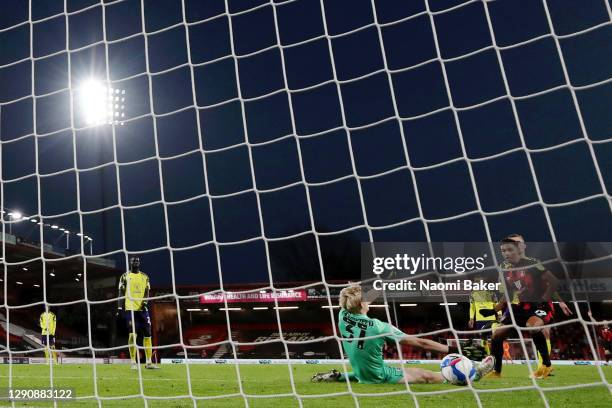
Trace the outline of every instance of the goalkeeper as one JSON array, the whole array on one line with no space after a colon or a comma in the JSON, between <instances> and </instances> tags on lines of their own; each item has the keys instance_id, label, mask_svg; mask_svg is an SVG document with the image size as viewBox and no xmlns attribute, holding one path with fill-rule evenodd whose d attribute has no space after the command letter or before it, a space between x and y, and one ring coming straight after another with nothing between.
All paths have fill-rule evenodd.
<instances>
[{"instance_id":1,"label":"goalkeeper","mask_svg":"<svg viewBox=\"0 0 612 408\"><path fill-rule=\"evenodd\" d=\"M138 257L132 257L130 260L130 271L124 273L119 280L118 313L122 310L121 303L121 299L125 298L123 315L127 323L129 329L128 346L132 365L131 369L138 369L137 364L137 333L140 331L144 335L143 344L145 350L146 362L145 369L157 369L158 367L152 363L152 351L151 322L147 302L149 295L150 285L148 276L139 269L140 265L140 261Z\"/></svg>"},{"instance_id":2,"label":"goalkeeper","mask_svg":"<svg viewBox=\"0 0 612 408\"><path fill-rule=\"evenodd\" d=\"M353 371L345 374L335 370L325 373L317 373L312 378L312 382L331 381L356 381L373 384L388 383L443 383L444 379L440 373L418 368L408 368L400 369L386 365L383 360L382 349L385 341L392 342L397 341L400 345L412 346L445 354L458 352L458 348L449 346L430 340L407 335L390 324L368 317L369 302L362 301L362 292L360 286L350 286L342 290L340 294L339 331L343 338L343 348L350 361ZM494 369L494 357L488 356L481 362L473 362L477 372L475 382ZM364 337L381 336L373 338L364 339ZM463 348L464 353L470 348Z\"/></svg>"},{"instance_id":3,"label":"goalkeeper","mask_svg":"<svg viewBox=\"0 0 612 408\"><path fill-rule=\"evenodd\" d=\"M40 315L39 324L41 331L41 341L44 346L44 352L46 361L50 361L50 354L52 357L52 361L57 364L57 354L55 350L55 342L56 320L56 316L46 305L46 310Z\"/></svg>"}]
</instances>

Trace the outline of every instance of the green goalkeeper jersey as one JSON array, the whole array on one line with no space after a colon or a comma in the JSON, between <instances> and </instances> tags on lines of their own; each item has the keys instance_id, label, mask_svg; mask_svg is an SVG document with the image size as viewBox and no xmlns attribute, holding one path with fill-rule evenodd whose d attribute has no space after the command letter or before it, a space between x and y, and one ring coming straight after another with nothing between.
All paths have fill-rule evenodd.
<instances>
[{"instance_id":1,"label":"green goalkeeper jersey","mask_svg":"<svg viewBox=\"0 0 612 408\"><path fill-rule=\"evenodd\" d=\"M406 336L402 331L391 325L363 314L353 314L342 308L339 313L339 327L340 335L344 338L342 342L344 351L350 362L356 378L362 383L395 383L404 376L400 369L388 366L384 363L382 350L385 341L394 342ZM363 338L378 335L384 336L368 339Z\"/></svg>"}]
</instances>

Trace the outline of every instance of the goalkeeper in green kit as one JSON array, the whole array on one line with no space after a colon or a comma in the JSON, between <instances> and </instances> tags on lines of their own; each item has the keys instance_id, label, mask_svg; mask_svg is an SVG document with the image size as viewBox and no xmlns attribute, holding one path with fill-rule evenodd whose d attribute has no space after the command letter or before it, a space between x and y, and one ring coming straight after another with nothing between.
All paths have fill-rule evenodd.
<instances>
[{"instance_id":1,"label":"goalkeeper in green kit","mask_svg":"<svg viewBox=\"0 0 612 408\"><path fill-rule=\"evenodd\" d=\"M441 373L418 368L406 368L402 369L389 366L383 360L382 349L385 342L397 342L402 345L407 345L446 354L460 352L456 347L449 346L430 340L408 335L391 325L382 321L368 317L369 303L362 300L361 286L351 286L343 289L340 294L339 331L342 337L343 349L349 360L353 371L345 374L335 370L324 373L317 373L312 378L312 382L333 381L357 381L361 383L377 384L382 383L444 383ZM488 356L481 362L473 362L477 372L475 382L490 372L494 366L494 357ZM461 351L469 358L474 348L465 348Z\"/></svg>"}]
</instances>

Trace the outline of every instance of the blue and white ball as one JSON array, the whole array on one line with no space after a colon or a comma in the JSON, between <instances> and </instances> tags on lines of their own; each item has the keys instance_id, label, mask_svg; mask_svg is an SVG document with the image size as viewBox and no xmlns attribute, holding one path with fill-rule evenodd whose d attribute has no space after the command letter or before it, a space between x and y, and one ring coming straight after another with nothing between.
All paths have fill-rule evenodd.
<instances>
[{"instance_id":1,"label":"blue and white ball","mask_svg":"<svg viewBox=\"0 0 612 408\"><path fill-rule=\"evenodd\" d=\"M473 381L477 373L472 361L466 357L458 354L450 354L445 356L441 363L441 373L445 380L450 383L456 385L467 385L469 381Z\"/></svg>"}]
</instances>

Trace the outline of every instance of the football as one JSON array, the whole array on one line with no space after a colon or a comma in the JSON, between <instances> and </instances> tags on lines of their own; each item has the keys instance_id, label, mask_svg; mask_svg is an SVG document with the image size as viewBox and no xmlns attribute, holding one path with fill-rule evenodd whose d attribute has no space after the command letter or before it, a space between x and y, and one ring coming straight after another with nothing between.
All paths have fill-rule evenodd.
<instances>
[{"instance_id":1,"label":"football","mask_svg":"<svg viewBox=\"0 0 612 408\"><path fill-rule=\"evenodd\" d=\"M471 360L464 356L457 354L450 354L445 356L441 363L441 373L445 380L454 385L467 385L468 381L472 381L476 375L476 370Z\"/></svg>"}]
</instances>

